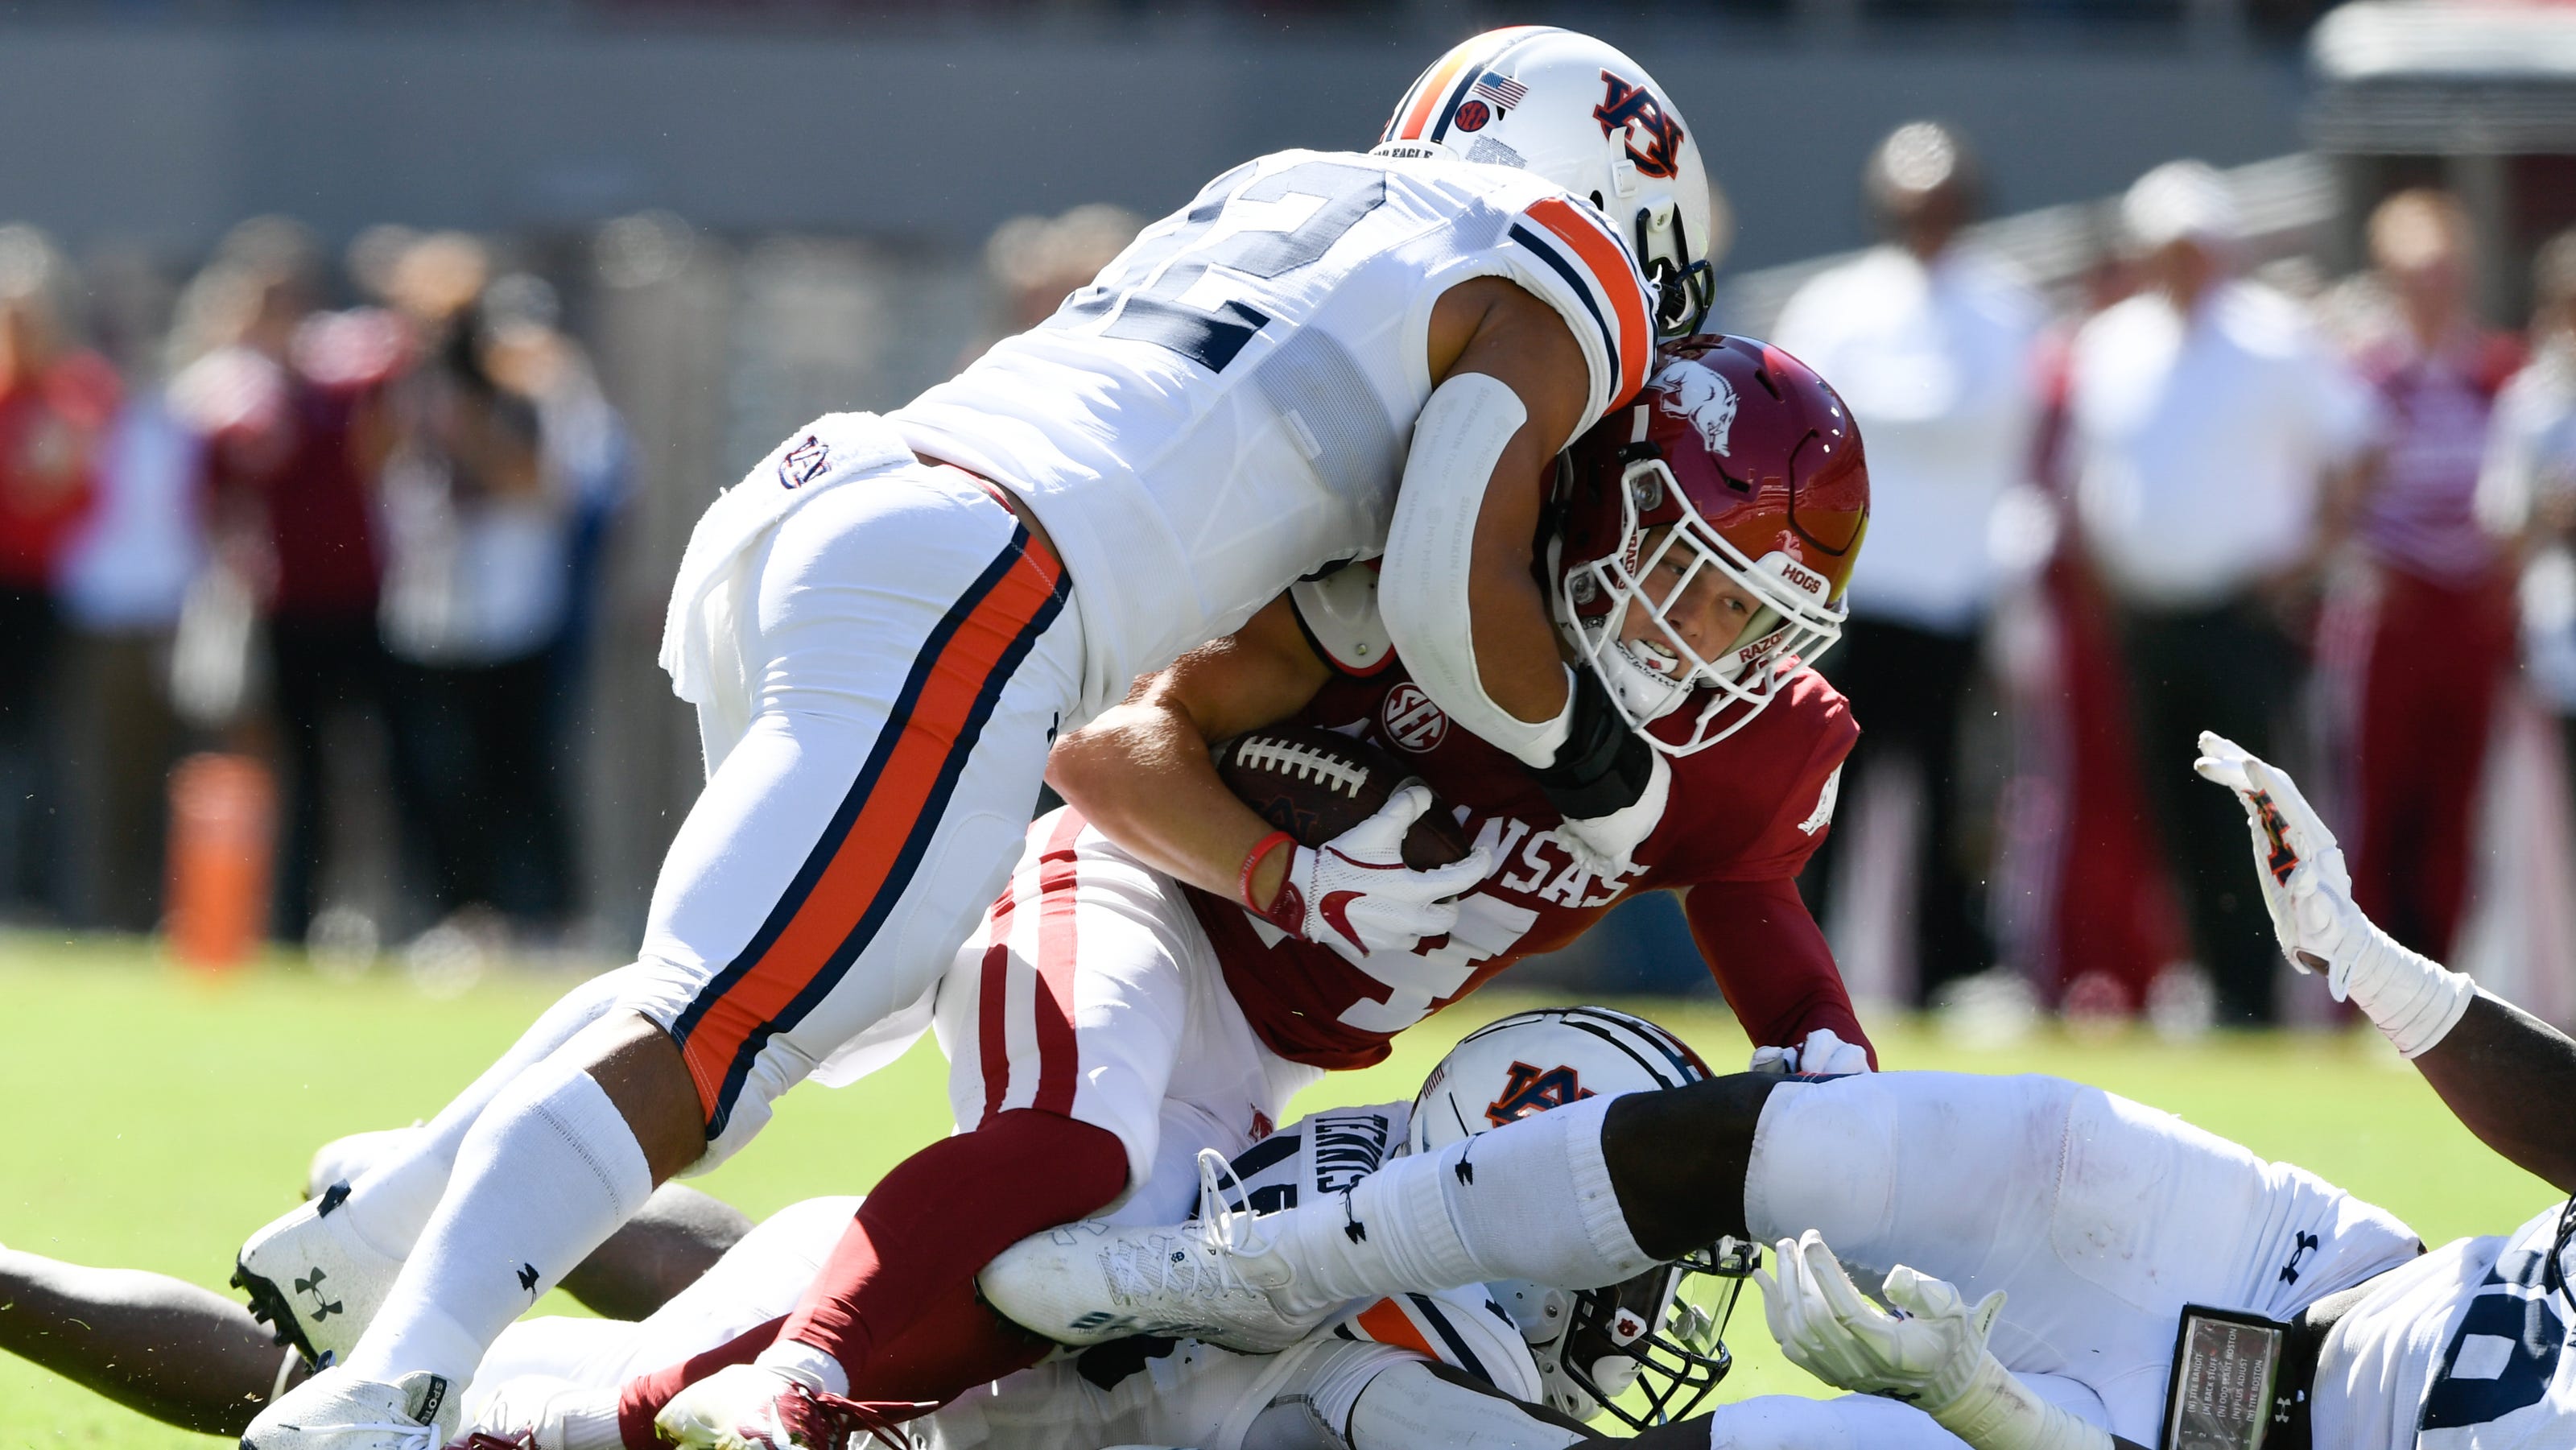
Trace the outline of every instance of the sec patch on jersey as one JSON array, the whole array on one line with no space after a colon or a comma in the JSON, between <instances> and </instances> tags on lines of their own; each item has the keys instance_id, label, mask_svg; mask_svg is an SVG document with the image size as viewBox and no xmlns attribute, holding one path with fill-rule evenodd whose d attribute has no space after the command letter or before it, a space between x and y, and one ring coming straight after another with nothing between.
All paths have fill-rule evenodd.
<instances>
[{"instance_id":1,"label":"sec patch on jersey","mask_svg":"<svg viewBox=\"0 0 2576 1450\"><path fill-rule=\"evenodd\" d=\"M1251 731L1220 744L1215 751L1216 768L1227 786L1266 820L1308 847L1319 847L1371 817L1405 782L1414 779L1392 756L1374 746L1317 726L1288 724ZM1424 869L1461 860L1471 848L1449 802L1437 799L1406 835L1403 856L1408 868Z\"/></svg>"}]
</instances>

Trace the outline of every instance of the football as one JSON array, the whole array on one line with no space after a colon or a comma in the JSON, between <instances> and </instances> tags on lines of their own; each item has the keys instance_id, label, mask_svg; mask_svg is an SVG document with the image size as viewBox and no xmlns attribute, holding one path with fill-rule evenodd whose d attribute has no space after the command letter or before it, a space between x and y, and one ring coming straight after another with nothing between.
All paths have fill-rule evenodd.
<instances>
[{"instance_id":1,"label":"football","mask_svg":"<svg viewBox=\"0 0 2576 1450\"><path fill-rule=\"evenodd\" d=\"M1250 731L1218 746L1214 757L1224 783L1259 814L1305 846L1319 846L1367 820L1411 776L1390 755L1371 745L1319 727L1291 724ZM1451 804L1435 796L1432 807L1409 829L1402 855L1408 868L1424 869L1457 861L1467 854L1471 845L1456 820Z\"/></svg>"}]
</instances>

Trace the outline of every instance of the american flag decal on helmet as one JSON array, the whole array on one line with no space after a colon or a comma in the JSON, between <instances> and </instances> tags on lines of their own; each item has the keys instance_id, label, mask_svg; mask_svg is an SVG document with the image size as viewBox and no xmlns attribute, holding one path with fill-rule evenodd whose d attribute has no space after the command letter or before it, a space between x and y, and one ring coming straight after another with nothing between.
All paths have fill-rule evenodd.
<instances>
[{"instance_id":1,"label":"american flag decal on helmet","mask_svg":"<svg viewBox=\"0 0 2576 1450\"><path fill-rule=\"evenodd\" d=\"M1498 108L1508 110L1521 104L1527 93L1527 86L1492 71L1487 71L1481 75L1473 85L1471 93L1485 99Z\"/></svg>"}]
</instances>

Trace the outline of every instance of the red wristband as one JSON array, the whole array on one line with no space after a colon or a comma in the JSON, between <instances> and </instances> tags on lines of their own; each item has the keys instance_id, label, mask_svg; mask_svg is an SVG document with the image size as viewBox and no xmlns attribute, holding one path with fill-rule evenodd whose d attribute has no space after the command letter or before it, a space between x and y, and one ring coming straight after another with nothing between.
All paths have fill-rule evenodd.
<instances>
[{"instance_id":1,"label":"red wristband","mask_svg":"<svg viewBox=\"0 0 2576 1450\"><path fill-rule=\"evenodd\" d=\"M1271 833L1255 844L1245 858L1239 875L1238 894L1245 906L1257 915L1268 917L1270 909L1253 900L1251 894L1254 875L1261 864L1271 853L1283 846L1293 849L1297 843L1291 834L1282 829Z\"/></svg>"}]
</instances>

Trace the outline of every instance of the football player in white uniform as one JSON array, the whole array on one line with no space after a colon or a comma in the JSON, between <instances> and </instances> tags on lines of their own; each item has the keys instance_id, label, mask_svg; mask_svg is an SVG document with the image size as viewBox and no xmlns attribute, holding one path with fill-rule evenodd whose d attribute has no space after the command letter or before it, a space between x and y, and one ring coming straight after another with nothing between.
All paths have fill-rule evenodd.
<instances>
[{"instance_id":1,"label":"football player in white uniform","mask_svg":"<svg viewBox=\"0 0 2576 1450\"><path fill-rule=\"evenodd\" d=\"M925 994L1005 880L1054 736L1122 696L1131 678L1234 628L1304 574L1384 552L1391 632L1450 716L1546 772L1573 841L1615 863L1653 826L1669 771L1561 661L1529 551L1558 450L1644 383L1657 337L1690 334L1707 311L1712 202L1693 135L1642 67L1597 40L1526 26L1462 43L1408 91L1374 153L1280 152L1232 169L1138 240L1054 315L890 416L831 414L785 441L701 518L676 578L661 654L678 693L698 706L710 779L665 858L637 963L555 1007L401 1154L252 1236L237 1270L258 1311L329 1368L269 1409L243 1439L257 1450L391 1450L430 1400L450 1407L491 1339L675 1173L716 1164L760 1129L774 1098ZM990 1184L988 1221L949 1226L994 1247L1102 1201L1085 1173L1007 1193L1019 1144L992 1134L940 1166L954 1182ZM1350 883L1387 946L1445 932L1483 861L1377 874ZM1114 1145L1095 1133L1050 1152L1118 1174ZM294 1289L321 1274L339 1297Z\"/></svg>"},{"instance_id":2,"label":"football player in white uniform","mask_svg":"<svg viewBox=\"0 0 2576 1450\"><path fill-rule=\"evenodd\" d=\"M2403 1223L2307 1174L2103 1092L2054 1079L1894 1073L1822 1078L1742 1076L1616 1100L1597 1098L1394 1164L1331 1201L1267 1215L1217 1214L1192 1231L1110 1227L1037 1237L1009 1250L981 1278L993 1304L1019 1322L1072 1342L1103 1312L1146 1328L1169 1320L1244 1347L1293 1340L1325 1305L1434 1284L1519 1278L1564 1285L1610 1284L1722 1234L1776 1244L1765 1313L1789 1357L1857 1397L1715 1417L1712 1450L1868 1445L1886 1450L2109 1450L2114 1446L2313 1445L2368 1450L2563 1450L2576 1442L2576 1295L2568 1290L2576 1206L2548 1209L2509 1235L2461 1240L2427 1254ZM2237 792L2249 815L2261 885L2286 953L2371 1017L2481 1140L2563 1192L2576 1188L2576 1042L2394 942L2354 907L2338 848L2285 775L2208 734L2199 772ZM1893 1314L1855 1286L1848 1271L1866 1273Z\"/></svg>"},{"instance_id":3,"label":"football player in white uniform","mask_svg":"<svg viewBox=\"0 0 2576 1450\"><path fill-rule=\"evenodd\" d=\"M1507 1282L1352 1303L1282 1355L1247 1356L1192 1342L1129 1340L1019 1372L894 1431L875 1409L822 1394L756 1403L753 1420L704 1422L729 1402L705 1393L771 1331L831 1253L857 1199L808 1199L741 1233L710 1263L703 1239L722 1207L677 1189L582 1273L601 1300L653 1298L658 1306L635 1320L546 1318L514 1323L486 1354L462 1409L467 1445L482 1450L653 1450L675 1434L736 1447L844 1446L855 1431L924 1450L1088 1450L1128 1442L1222 1450L1410 1450L1432 1426L1460 1450L1552 1450L1592 1436L1581 1424L1606 1408L1638 1428L1688 1415L1727 1371L1722 1322L1751 1260L1750 1245L1723 1261L1708 1253L1590 1293ZM1519 1013L1474 1032L1434 1070L1416 1102L1321 1110L1222 1163L1186 1159L1147 1198L1153 1212L1175 1214L1200 1201L1273 1210L1338 1193L1396 1155L1436 1150L1500 1120L1542 1111L1579 1096L1677 1085L1706 1078L1690 1049L1652 1023L1603 1008ZM301 1364L261 1350L265 1336L241 1308L180 1282L0 1253L0 1290L34 1317L8 1346L164 1421L197 1430L237 1429ZM673 1263L703 1271L674 1294L659 1287ZM1530 1091L1531 1061L1545 1064L1546 1090Z\"/></svg>"}]
</instances>

